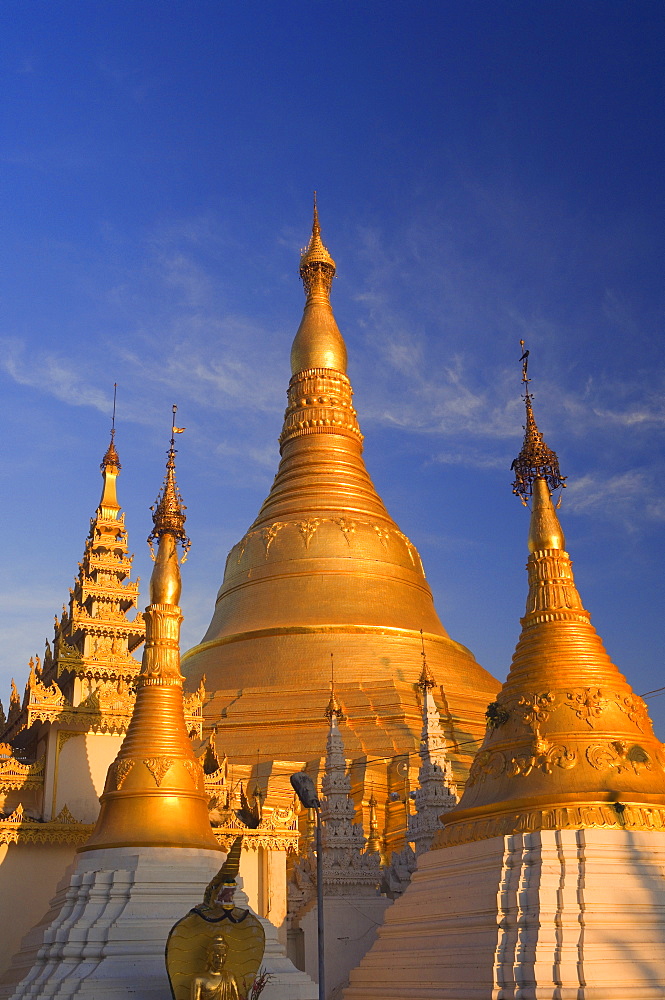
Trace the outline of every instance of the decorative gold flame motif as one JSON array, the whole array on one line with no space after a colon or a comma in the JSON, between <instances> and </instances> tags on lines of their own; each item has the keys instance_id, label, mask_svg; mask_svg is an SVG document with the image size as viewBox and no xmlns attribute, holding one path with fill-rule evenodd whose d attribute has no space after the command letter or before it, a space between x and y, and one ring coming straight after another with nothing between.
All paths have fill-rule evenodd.
<instances>
[{"instance_id":1,"label":"decorative gold flame motif","mask_svg":"<svg viewBox=\"0 0 665 1000\"><path fill-rule=\"evenodd\" d=\"M175 481L174 423L164 486L153 517L155 527L152 538L158 538L158 550L150 583L151 603L145 611L146 638L134 709L128 731L115 761L109 768L97 823L91 839L81 850L126 846L191 847L220 850L210 827L202 769L194 754L185 724L179 644L181 612L177 602L182 591L177 548L178 541L185 543L183 506Z\"/></svg>"},{"instance_id":2,"label":"decorative gold flame motif","mask_svg":"<svg viewBox=\"0 0 665 1000\"><path fill-rule=\"evenodd\" d=\"M459 807L444 816L445 828L438 838L437 846L532 830L596 827L612 827L642 830L665 829L665 751L654 734L644 701L635 695L606 652L578 595L563 535L547 484L559 462L548 448L545 467L533 480L528 564L529 592L520 636L506 683L487 713L488 725L482 748L475 758ZM541 442L527 395L527 439ZM537 469L544 452L526 448L530 469Z\"/></svg>"}]
</instances>

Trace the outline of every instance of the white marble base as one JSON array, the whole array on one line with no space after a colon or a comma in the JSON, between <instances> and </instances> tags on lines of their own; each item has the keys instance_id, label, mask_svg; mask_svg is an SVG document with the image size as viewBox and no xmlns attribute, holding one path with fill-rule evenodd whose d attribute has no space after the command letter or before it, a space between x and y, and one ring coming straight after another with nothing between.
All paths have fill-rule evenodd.
<instances>
[{"instance_id":1,"label":"white marble base","mask_svg":"<svg viewBox=\"0 0 665 1000\"><path fill-rule=\"evenodd\" d=\"M272 977L261 996L262 1000L318 1000L318 986L305 972L299 971L287 956L284 945L279 941L277 928L268 919L258 916L265 931L265 949L262 967ZM235 904L245 909L250 907L244 891L240 888L235 894ZM242 878L238 877L238 882L242 883Z\"/></svg>"},{"instance_id":2,"label":"white marble base","mask_svg":"<svg viewBox=\"0 0 665 1000\"><path fill-rule=\"evenodd\" d=\"M20 951L0 985L0 999L25 1000L32 998L85 998L89 1000L168 1000L170 993L164 958L165 943L172 925L203 899L203 891L224 860L220 852L183 848L116 848L80 853L63 881L45 918L26 936ZM274 977L264 994L265 1000L309 1000L316 995L316 986L290 963L279 946L275 927L267 925L267 940L272 941L262 964ZM239 905L246 905L240 893ZM301 992L292 992L299 983Z\"/></svg>"},{"instance_id":3,"label":"white marble base","mask_svg":"<svg viewBox=\"0 0 665 1000\"><path fill-rule=\"evenodd\" d=\"M665 833L591 829L519 834L423 853L409 888L388 910L373 947L350 976L350 986L344 993L345 1000L662 1000L665 995Z\"/></svg>"},{"instance_id":4,"label":"white marble base","mask_svg":"<svg viewBox=\"0 0 665 1000\"><path fill-rule=\"evenodd\" d=\"M393 904L384 896L373 896L343 897L324 897L324 945L326 1000L336 1000L348 984L350 971L354 969L374 942L378 929L383 921L386 908ZM298 921L304 936L305 971L318 983L318 925L316 899Z\"/></svg>"}]
</instances>

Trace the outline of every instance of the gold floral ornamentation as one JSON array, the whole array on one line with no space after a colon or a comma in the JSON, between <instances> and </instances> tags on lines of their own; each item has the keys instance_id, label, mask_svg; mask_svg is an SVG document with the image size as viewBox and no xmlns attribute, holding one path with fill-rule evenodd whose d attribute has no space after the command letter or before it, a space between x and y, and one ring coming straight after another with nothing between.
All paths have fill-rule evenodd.
<instances>
[{"instance_id":1,"label":"gold floral ornamentation","mask_svg":"<svg viewBox=\"0 0 665 1000\"><path fill-rule=\"evenodd\" d=\"M53 821L45 823L31 820L24 818L22 822L16 823L5 819L0 821L0 845L11 844L63 844L82 845L87 841L93 830L93 826L77 822L69 823L64 823Z\"/></svg>"},{"instance_id":2,"label":"gold floral ornamentation","mask_svg":"<svg viewBox=\"0 0 665 1000\"><path fill-rule=\"evenodd\" d=\"M200 764L195 761L185 759L182 762L183 766L189 774L194 784L197 789L204 787L203 778L203 772Z\"/></svg>"},{"instance_id":3,"label":"gold floral ornamentation","mask_svg":"<svg viewBox=\"0 0 665 1000\"><path fill-rule=\"evenodd\" d=\"M527 776L534 768L538 768L547 774L551 774L554 766L567 770L575 766L578 760L577 753L562 744L551 745L547 740L540 738L535 740L530 750L526 750L513 756L507 765L507 773L511 778L518 775Z\"/></svg>"},{"instance_id":4,"label":"gold floral ornamentation","mask_svg":"<svg viewBox=\"0 0 665 1000\"><path fill-rule=\"evenodd\" d=\"M160 787L164 777L175 761L170 757L156 757L152 758L144 759L143 762L153 776L157 786Z\"/></svg>"},{"instance_id":5,"label":"gold floral ornamentation","mask_svg":"<svg viewBox=\"0 0 665 1000\"><path fill-rule=\"evenodd\" d=\"M438 833L432 846L433 849L519 833L527 833L542 830L574 830L595 828L614 829L653 830L661 832L665 831L665 809L657 806L644 806L627 803L619 812L613 803L596 803L585 805L567 805L479 819L446 826Z\"/></svg>"},{"instance_id":6,"label":"gold floral ornamentation","mask_svg":"<svg viewBox=\"0 0 665 1000\"><path fill-rule=\"evenodd\" d=\"M36 789L43 786L45 769L45 758L43 757L33 764L22 764L11 755L0 761L0 791L6 792L10 790L27 789Z\"/></svg>"},{"instance_id":7,"label":"gold floral ornamentation","mask_svg":"<svg viewBox=\"0 0 665 1000\"><path fill-rule=\"evenodd\" d=\"M653 770L653 765L650 756L638 743L631 746L625 741L615 740L605 744L594 744L589 746L586 751L586 757L591 766L598 770L615 769L619 773L632 769L636 775L645 770Z\"/></svg>"},{"instance_id":8,"label":"gold floral ornamentation","mask_svg":"<svg viewBox=\"0 0 665 1000\"><path fill-rule=\"evenodd\" d=\"M471 787L475 784L488 778L494 779L500 776L506 770L506 759L504 754L500 751L491 752L485 751L481 751L476 757L472 765L467 782L467 787Z\"/></svg>"},{"instance_id":9,"label":"gold floral ornamentation","mask_svg":"<svg viewBox=\"0 0 665 1000\"><path fill-rule=\"evenodd\" d=\"M265 554L267 558L271 546L280 531L285 525L281 522L276 522L261 530L261 535L265 548Z\"/></svg>"},{"instance_id":10,"label":"gold floral ornamentation","mask_svg":"<svg viewBox=\"0 0 665 1000\"><path fill-rule=\"evenodd\" d=\"M57 746L58 754L60 753L66 742L72 738L79 736L84 735L82 732L78 732L64 731L60 730L58 733L57 742Z\"/></svg>"},{"instance_id":11,"label":"gold floral ornamentation","mask_svg":"<svg viewBox=\"0 0 665 1000\"><path fill-rule=\"evenodd\" d=\"M627 715L630 721L638 727L642 733L651 733L653 729L646 704L640 697L631 693L631 695L622 697L616 694L616 706Z\"/></svg>"},{"instance_id":12,"label":"gold floral ornamentation","mask_svg":"<svg viewBox=\"0 0 665 1000\"><path fill-rule=\"evenodd\" d=\"M401 531L398 530L394 532L397 536L401 538L405 545L408 554L412 564L415 566L414 552L414 548L413 544L407 536ZM417 549L416 552L417 555Z\"/></svg>"},{"instance_id":13,"label":"gold floral ornamentation","mask_svg":"<svg viewBox=\"0 0 665 1000\"><path fill-rule=\"evenodd\" d=\"M588 724L593 729L595 720L598 719L609 702L604 698L600 689L585 688L568 692L566 696L568 707L573 710L578 718Z\"/></svg>"},{"instance_id":14,"label":"gold floral ornamentation","mask_svg":"<svg viewBox=\"0 0 665 1000\"><path fill-rule=\"evenodd\" d=\"M310 542L321 522L317 517L305 520L296 522L301 535L303 538L306 548L309 548Z\"/></svg>"},{"instance_id":15,"label":"gold floral ornamentation","mask_svg":"<svg viewBox=\"0 0 665 1000\"><path fill-rule=\"evenodd\" d=\"M245 535L238 545L238 548L236 560L236 563L238 566L243 556L248 542L253 533Z\"/></svg>"},{"instance_id":16,"label":"gold floral ornamentation","mask_svg":"<svg viewBox=\"0 0 665 1000\"><path fill-rule=\"evenodd\" d=\"M75 818L65 803L60 811L53 821L55 823L66 825L74 824L78 824L80 821Z\"/></svg>"},{"instance_id":17,"label":"gold floral ornamentation","mask_svg":"<svg viewBox=\"0 0 665 1000\"><path fill-rule=\"evenodd\" d=\"M265 831L261 829L251 830L243 829L243 851L256 851L260 850L279 851L294 855L298 849L298 842L300 835L297 830L285 830ZM236 828L221 827L213 827L213 833L223 851L228 852L238 834Z\"/></svg>"},{"instance_id":18,"label":"gold floral ornamentation","mask_svg":"<svg viewBox=\"0 0 665 1000\"><path fill-rule=\"evenodd\" d=\"M59 707L65 704L65 698L63 693L57 685L54 683L47 687L39 677L35 677L34 681L29 684L30 692L29 703L54 706Z\"/></svg>"},{"instance_id":19,"label":"gold floral ornamentation","mask_svg":"<svg viewBox=\"0 0 665 1000\"><path fill-rule=\"evenodd\" d=\"M529 695L524 695L520 697L517 703L518 707L522 710L522 718L524 723L531 728L534 734L537 738L539 734L540 725L548 720L550 711L554 707L555 699L555 695L551 692L545 692L537 694Z\"/></svg>"},{"instance_id":20,"label":"gold floral ornamentation","mask_svg":"<svg viewBox=\"0 0 665 1000\"><path fill-rule=\"evenodd\" d=\"M116 790L119 790L122 786L125 780L135 765L135 761L131 759L122 759L115 762L114 767L114 781Z\"/></svg>"},{"instance_id":21,"label":"gold floral ornamentation","mask_svg":"<svg viewBox=\"0 0 665 1000\"><path fill-rule=\"evenodd\" d=\"M333 520L339 527L345 538L348 545L350 545L350 537L355 533L357 525L354 520L344 517L338 518Z\"/></svg>"},{"instance_id":22,"label":"gold floral ornamentation","mask_svg":"<svg viewBox=\"0 0 665 1000\"><path fill-rule=\"evenodd\" d=\"M389 537L389 531L379 525L372 525L383 547L386 548L388 543Z\"/></svg>"},{"instance_id":23,"label":"gold floral ornamentation","mask_svg":"<svg viewBox=\"0 0 665 1000\"><path fill-rule=\"evenodd\" d=\"M24 818L24 811L22 803L19 803L17 807L3 822L13 824L19 824L23 822Z\"/></svg>"}]
</instances>

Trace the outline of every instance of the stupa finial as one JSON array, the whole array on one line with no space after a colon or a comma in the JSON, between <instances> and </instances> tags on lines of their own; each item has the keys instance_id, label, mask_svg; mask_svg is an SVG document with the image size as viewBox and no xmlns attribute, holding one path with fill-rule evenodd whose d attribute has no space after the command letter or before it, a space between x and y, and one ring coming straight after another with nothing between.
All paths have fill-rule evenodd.
<instances>
[{"instance_id":1,"label":"stupa finial","mask_svg":"<svg viewBox=\"0 0 665 1000\"><path fill-rule=\"evenodd\" d=\"M418 683L419 690L428 691L434 688L436 684L432 671L427 663L424 642L424 634L422 629L420 629L422 666L420 677Z\"/></svg>"},{"instance_id":2,"label":"stupa finial","mask_svg":"<svg viewBox=\"0 0 665 1000\"><path fill-rule=\"evenodd\" d=\"M121 466L114 441L116 431L115 426L117 387L117 383L114 383L112 418L111 436L109 445L101 463L100 468L103 475L108 466L115 466L116 470L120 472Z\"/></svg>"},{"instance_id":3,"label":"stupa finial","mask_svg":"<svg viewBox=\"0 0 665 1000\"><path fill-rule=\"evenodd\" d=\"M114 383L112 422L110 442L101 462L100 468L104 484L98 510L104 518L117 519L120 510L120 506L117 499L116 484L117 477L121 469L121 465L115 445L115 423L116 405L117 383Z\"/></svg>"},{"instance_id":4,"label":"stupa finial","mask_svg":"<svg viewBox=\"0 0 665 1000\"><path fill-rule=\"evenodd\" d=\"M513 493L521 498L523 504L527 506L529 498L534 495L534 483L538 480L543 480L547 485L550 494L556 489L565 487L566 478L560 474L558 458L555 452L548 447L535 421L532 405L532 395L529 391L528 364L529 350L525 350L525 341L519 340L522 351L522 383L524 391L523 397L526 410L525 435L521 451L511 465L511 469L515 474L515 480L513 484Z\"/></svg>"},{"instance_id":5,"label":"stupa finial","mask_svg":"<svg viewBox=\"0 0 665 1000\"><path fill-rule=\"evenodd\" d=\"M316 191L314 192L312 233L307 247L301 252L300 275L304 283L306 293L310 294L315 288L329 292L336 269L336 264L322 240L318 213Z\"/></svg>"},{"instance_id":6,"label":"stupa finial","mask_svg":"<svg viewBox=\"0 0 665 1000\"><path fill-rule=\"evenodd\" d=\"M330 655L331 661L331 674L330 687L331 693L329 701L324 714L331 726L333 723L333 718L338 722L344 721L345 716L335 694L334 685L334 660L332 651Z\"/></svg>"},{"instance_id":7,"label":"stupa finial","mask_svg":"<svg viewBox=\"0 0 665 1000\"><path fill-rule=\"evenodd\" d=\"M182 499L175 477L175 456L178 452L175 448L175 435L184 432L185 428L177 427L175 421L177 407L174 403L172 410L172 431L169 449L167 455L166 474L159 494L156 503L150 508L153 513L153 529L147 540L154 558L153 542L158 540L166 533L173 535L175 539L181 543L183 550L182 563L186 560L191 542L184 529L186 507Z\"/></svg>"}]
</instances>

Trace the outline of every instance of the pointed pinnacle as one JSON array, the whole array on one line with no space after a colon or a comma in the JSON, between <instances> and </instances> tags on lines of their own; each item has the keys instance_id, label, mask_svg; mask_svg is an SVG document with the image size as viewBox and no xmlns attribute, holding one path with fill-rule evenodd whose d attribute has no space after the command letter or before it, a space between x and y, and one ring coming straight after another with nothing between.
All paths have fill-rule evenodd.
<instances>
[{"instance_id":1,"label":"pointed pinnacle","mask_svg":"<svg viewBox=\"0 0 665 1000\"><path fill-rule=\"evenodd\" d=\"M433 674L426 660L424 645L424 636L422 628L420 631L422 649L421 653L422 661L422 668L418 683L418 686L423 692L434 688L436 684Z\"/></svg>"},{"instance_id":2,"label":"pointed pinnacle","mask_svg":"<svg viewBox=\"0 0 665 1000\"><path fill-rule=\"evenodd\" d=\"M184 551L183 562L191 543L184 529L186 518L185 511L186 509L175 478L175 460L176 450L174 446L174 433L178 430L173 426L170 447L167 453L166 474L156 502L152 507L154 528L147 540L152 552L152 543L166 533L170 533L182 543Z\"/></svg>"},{"instance_id":3,"label":"pointed pinnacle","mask_svg":"<svg viewBox=\"0 0 665 1000\"><path fill-rule=\"evenodd\" d=\"M322 240L315 191L314 198L312 232L308 246L301 252L300 275L304 282L306 291L309 292L316 274L321 273L328 292L335 273L336 267L335 262Z\"/></svg>"},{"instance_id":4,"label":"pointed pinnacle","mask_svg":"<svg viewBox=\"0 0 665 1000\"><path fill-rule=\"evenodd\" d=\"M115 466L118 471L120 471L121 466L118 454L116 449L114 440L115 434L115 427L111 431L111 436L109 445L100 465L100 469L103 473L108 466Z\"/></svg>"},{"instance_id":5,"label":"pointed pinnacle","mask_svg":"<svg viewBox=\"0 0 665 1000\"><path fill-rule=\"evenodd\" d=\"M555 452L547 446L537 426L532 407L532 396L528 391L528 379L526 373L526 367L529 351L524 351L521 360L523 364L523 372L522 381L525 388L524 399L526 411L525 434L521 450L511 466L511 470L515 472L515 480L513 484L513 493L518 496L526 507L528 499L533 495L533 484L538 479L545 480L550 492L560 487L565 487L565 477L560 474L558 458ZM524 348L524 341L519 342Z\"/></svg>"},{"instance_id":6,"label":"pointed pinnacle","mask_svg":"<svg viewBox=\"0 0 665 1000\"><path fill-rule=\"evenodd\" d=\"M345 717L342 709L336 697L334 690L334 685L331 681L331 694L330 699L324 714L332 726L333 717L339 722L344 721Z\"/></svg>"}]
</instances>

